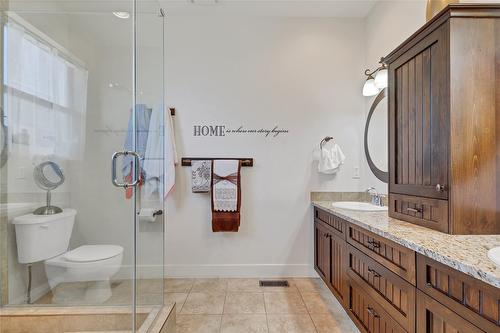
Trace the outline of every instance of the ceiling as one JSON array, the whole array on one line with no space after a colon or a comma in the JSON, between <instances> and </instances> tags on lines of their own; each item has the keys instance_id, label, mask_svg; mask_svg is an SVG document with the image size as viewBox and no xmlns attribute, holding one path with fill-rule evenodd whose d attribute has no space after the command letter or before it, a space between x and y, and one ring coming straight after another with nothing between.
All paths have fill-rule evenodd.
<instances>
[{"instance_id":1,"label":"ceiling","mask_svg":"<svg viewBox=\"0 0 500 333\"><path fill-rule=\"evenodd\" d=\"M161 7L167 12L167 16L200 15L216 15L273 16L296 17L335 17L358 18L365 17L378 0L192 0L168 0L137 0L137 7L140 12L157 12ZM37 12L84 13L93 12L132 11L132 0L50 0L10 0L10 9L16 11Z\"/></svg>"},{"instance_id":2,"label":"ceiling","mask_svg":"<svg viewBox=\"0 0 500 333\"><path fill-rule=\"evenodd\" d=\"M167 1L165 0L160 3L171 15L190 15L197 14L202 15L210 13L216 15L247 15L270 16L301 17L365 17L376 3L376 0L295 0L220 0L216 3L205 5L209 0L195 0L194 4L187 1ZM196 5L196 1L201 3Z\"/></svg>"}]
</instances>

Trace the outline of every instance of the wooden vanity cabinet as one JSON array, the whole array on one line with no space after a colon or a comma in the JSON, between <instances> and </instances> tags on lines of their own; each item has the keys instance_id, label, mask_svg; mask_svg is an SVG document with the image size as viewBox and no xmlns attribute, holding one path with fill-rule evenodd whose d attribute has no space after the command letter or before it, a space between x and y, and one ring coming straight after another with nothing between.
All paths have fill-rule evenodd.
<instances>
[{"instance_id":1,"label":"wooden vanity cabinet","mask_svg":"<svg viewBox=\"0 0 500 333\"><path fill-rule=\"evenodd\" d=\"M315 207L314 231L315 237L315 269L341 304L360 331L365 333L500 333L500 289L465 274L381 236Z\"/></svg>"},{"instance_id":2,"label":"wooden vanity cabinet","mask_svg":"<svg viewBox=\"0 0 500 333\"><path fill-rule=\"evenodd\" d=\"M500 164L498 157L500 146L500 67L500 5L457 4L449 6L425 25L384 59L388 66L389 80L389 214L393 217L451 234L500 234Z\"/></svg>"}]
</instances>

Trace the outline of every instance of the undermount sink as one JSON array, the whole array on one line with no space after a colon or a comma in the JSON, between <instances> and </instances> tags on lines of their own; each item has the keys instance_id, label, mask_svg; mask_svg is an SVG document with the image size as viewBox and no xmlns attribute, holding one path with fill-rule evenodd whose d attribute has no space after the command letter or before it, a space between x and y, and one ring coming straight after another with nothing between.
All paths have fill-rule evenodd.
<instances>
[{"instance_id":1,"label":"undermount sink","mask_svg":"<svg viewBox=\"0 0 500 333\"><path fill-rule=\"evenodd\" d=\"M496 247L491 249L488 251L488 258L493 261L496 265L500 266L500 247Z\"/></svg>"},{"instance_id":2,"label":"undermount sink","mask_svg":"<svg viewBox=\"0 0 500 333\"><path fill-rule=\"evenodd\" d=\"M335 208L351 210L356 211L374 212L381 211L387 211L387 206L377 206L370 203L364 202L333 202L332 205Z\"/></svg>"}]
</instances>

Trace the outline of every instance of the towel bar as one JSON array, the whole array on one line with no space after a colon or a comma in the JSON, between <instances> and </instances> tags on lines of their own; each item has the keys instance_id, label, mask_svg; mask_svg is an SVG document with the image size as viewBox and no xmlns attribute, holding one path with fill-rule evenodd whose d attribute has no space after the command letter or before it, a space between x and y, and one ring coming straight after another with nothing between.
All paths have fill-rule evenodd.
<instances>
[{"instance_id":1,"label":"towel bar","mask_svg":"<svg viewBox=\"0 0 500 333\"><path fill-rule=\"evenodd\" d=\"M193 158L187 157L183 157L181 160L181 165L184 166L191 166L191 162L195 160L240 160L241 162L241 166L246 167L253 167L254 162L254 158L209 158L199 157Z\"/></svg>"}]
</instances>

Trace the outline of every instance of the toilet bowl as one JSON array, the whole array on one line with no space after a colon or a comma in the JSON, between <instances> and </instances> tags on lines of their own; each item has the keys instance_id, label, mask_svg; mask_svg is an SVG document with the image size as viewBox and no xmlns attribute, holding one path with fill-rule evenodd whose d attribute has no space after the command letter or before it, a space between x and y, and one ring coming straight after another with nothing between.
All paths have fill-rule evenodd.
<instances>
[{"instance_id":1,"label":"toilet bowl","mask_svg":"<svg viewBox=\"0 0 500 333\"><path fill-rule=\"evenodd\" d=\"M18 252L18 261L22 264L31 264L43 261L49 285L54 295L53 302L58 303L82 303L95 304L102 303L111 297L110 279L118 272L121 266L123 257L123 247L116 245L83 245L72 250L68 251L71 236L77 210L71 209L64 209L61 213L50 215L38 215L30 214L17 217L11 222L15 227ZM63 288L57 287L63 284Z\"/></svg>"},{"instance_id":2,"label":"toilet bowl","mask_svg":"<svg viewBox=\"0 0 500 333\"><path fill-rule=\"evenodd\" d=\"M54 291L53 303L71 303L77 301L91 304L102 303L109 299L112 295L110 281L111 277L115 275L121 267L123 255L123 247L114 245L84 245L77 248L45 261L45 270L50 288ZM61 284L65 284L64 290L56 287Z\"/></svg>"}]
</instances>

